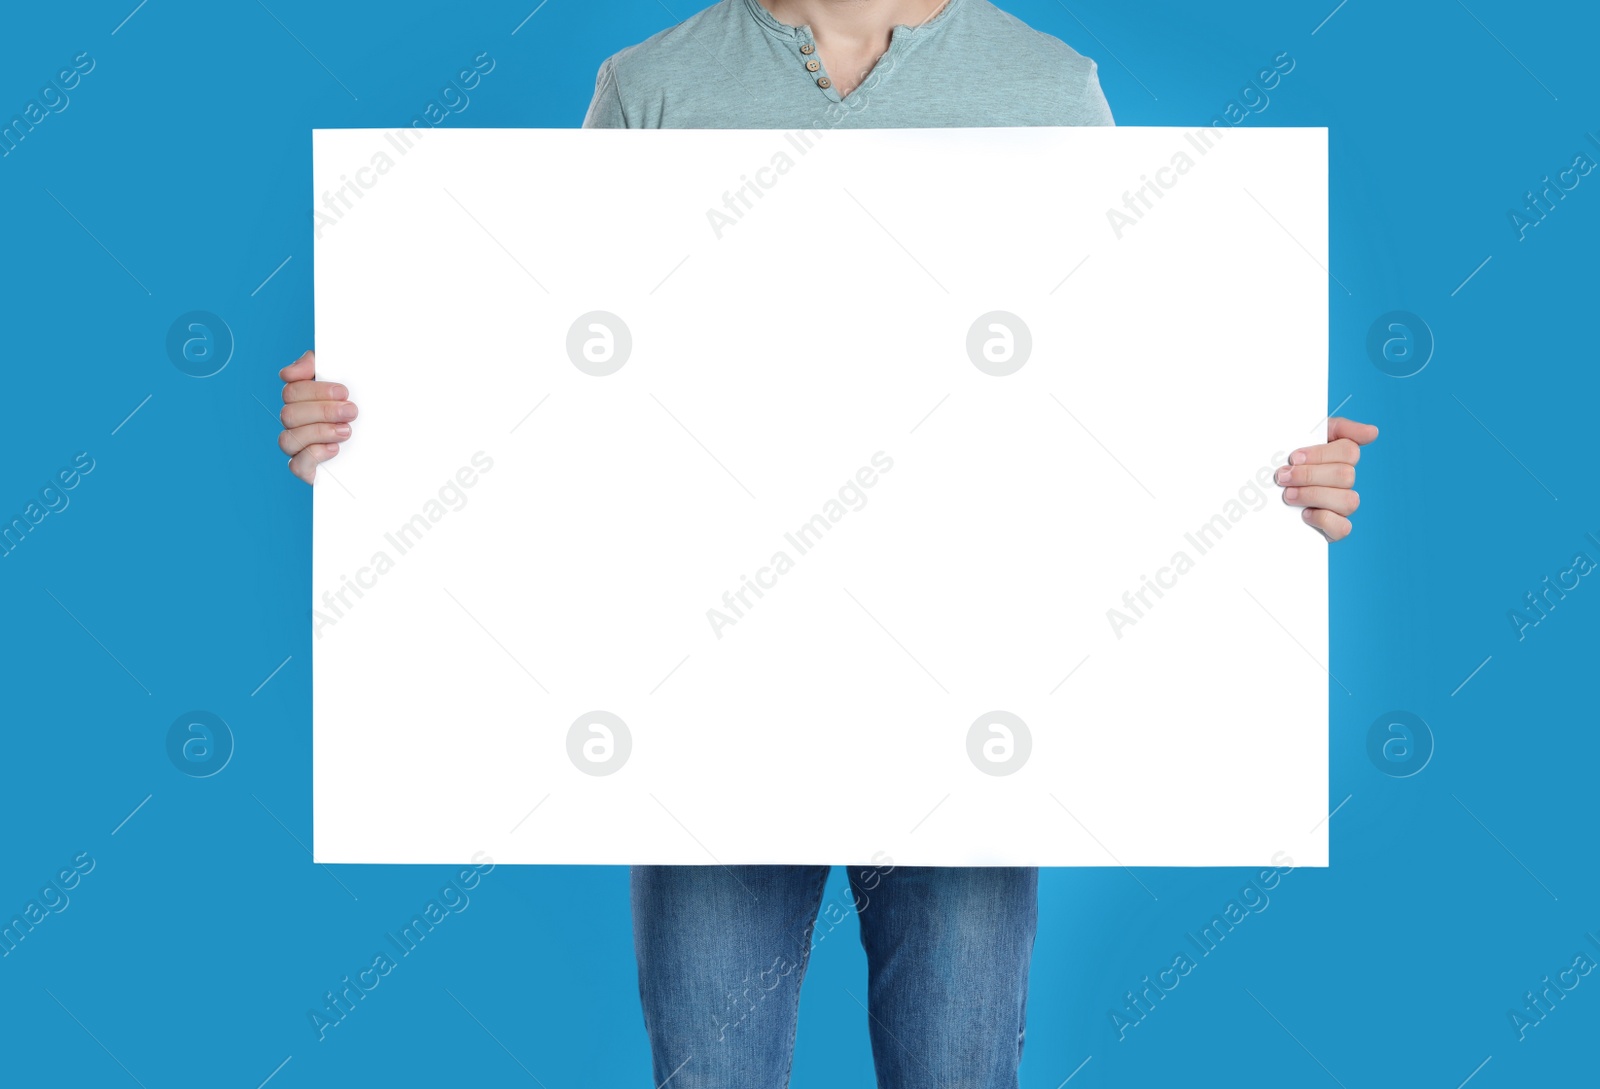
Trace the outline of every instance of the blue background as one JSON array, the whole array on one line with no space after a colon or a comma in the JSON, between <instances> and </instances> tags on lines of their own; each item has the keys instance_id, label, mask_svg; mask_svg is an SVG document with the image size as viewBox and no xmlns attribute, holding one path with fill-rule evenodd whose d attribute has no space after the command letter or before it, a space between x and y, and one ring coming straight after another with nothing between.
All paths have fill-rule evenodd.
<instances>
[{"instance_id":1,"label":"blue background","mask_svg":"<svg viewBox=\"0 0 1600 1089\"><path fill-rule=\"evenodd\" d=\"M315 866L310 859L310 495L276 449L277 370L312 344L310 128L404 125L483 51L497 62L448 126L577 126L601 58L692 13L649 0L480 4L241 2L92 2L7 6L0 41L0 117L10 118L84 50L96 67L0 165L3 349L8 390L0 512L9 522L81 451L96 467L0 564L5 676L0 917L11 919L80 851L96 860L71 897L0 961L0 1082L164 1086L428 1084L649 1086L649 1064L636 993L624 869L504 867L321 1042L307 1016L455 873L446 867ZM1046 871L1022 1081L1032 1088L1193 1084L1489 1087L1594 1082L1600 973L1588 975L1521 1039L1508 1014L1581 953L1600 960L1600 894L1592 787L1600 762L1593 687L1600 577L1587 577L1521 638L1507 614L1581 552L1600 560L1593 466L1600 174L1585 178L1521 239L1508 214L1583 151L1600 162L1593 6L1504 0L1207 4L1011 1L1005 7L1092 57L1122 125L1205 125L1284 51L1296 65L1243 125L1329 126L1332 158L1331 407L1383 427L1362 463L1357 532L1332 555L1331 766L1332 868L1295 873L1121 1041L1110 1015L1236 895L1250 870ZM794 1086L870 1085L866 1015L844 992L865 978L853 921L818 946L804 993ZM174 319L196 309L222 318L237 341L229 365L205 380L179 371L165 347ZM1375 318L1399 309L1437 342L1426 369L1399 379L1376 366L1365 345ZM215 776L168 757L168 725L195 708L226 719L237 748ZM1399 710L1422 717L1432 736L1369 753L1369 731ZM1197 729L1228 730L1228 707L1196 707ZM450 359L440 359L441 407L450 408ZM440 743L474 744L468 721ZM1227 420L1195 420L1199 442Z\"/></svg>"}]
</instances>

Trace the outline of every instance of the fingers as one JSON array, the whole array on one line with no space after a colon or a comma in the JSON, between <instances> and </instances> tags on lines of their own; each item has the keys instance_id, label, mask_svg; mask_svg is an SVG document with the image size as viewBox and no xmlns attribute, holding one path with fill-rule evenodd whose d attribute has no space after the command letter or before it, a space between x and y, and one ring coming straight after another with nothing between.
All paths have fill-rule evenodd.
<instances>
[{"instance_id":1,"label":"fingers","mask_svg":"<svg viewBox=\"0 0 1600 1089\"><path fill-rule=\"evenodd\" d=\"M313 423L338 423L352 421L358 414L357 406L350 401L316 400L288 402L280 412L280 420L284 427L290 430Z\"/></svg>"},{"instance_id":2,"label":"fingers","mask_svg":"<svg viewBox=\"0 0 1600 1089\"><path fill-rule=\"evenodd\" d=\"M283 431L279 436L279 446L284 453L293 457L309 446L321 443L336 444L349 438L351 434L350 424L322 422L310 424Z\"/></svg>"},{"instance_id":3,"label":"fingers","mask_svg":"<svg viewBox=\"0 0 1600 1089\"><path fill-rule=\"evenodd\" d=\"M307 351L293 363L281 369L278 376L287 383L307 380L315 377L315 358L314 351Z\"/></svg>"},{"instance_id":4,"label":"fingers","mask_svg":"<svg viewBox=\"0 0 1600 1089\"><path fill-rule=\"evenodd\" d=\"M293 474L308 484L314 483L317 465L337 455L340 449L339 444L351 437L352 429L349 422L358 415L358 408L348 400L349 391L343 384L315 381L315 351L307 351L294 362L280 370L279 375L285 384L282 396L285 404L278 417L284 428L278 439L280 449L290 456L288 465Z\"/></svg>"},{"instance_id":5,"label":"fingers","mask_svg":"<svg viewBox=\"0 0 1600 1089\"><path fill-rule=\"evenodd\" d=\"M1280 467L1276 472L1276 482L1281 486L1322 486L1340 488L1352 488L1355 482L1356 471L1354 466L1346 463L1308 464Z\"/></svg>"},{"instance_id":6,"label":"fingers","mask_svg":"<svg viewBox=\"0 0 1600 1089\"><path fill-rule=\"evenodd\" d=\"M1348 516L1360 506L1360 496L1353 489L1362 446L1374 442L1378 435L1378 427L1341 417L1329 417L1327 429L1328 443L1298 449L1289 455L1288 465L1278 469L1274 479L1284 488L1283 499L1287 505L1301 507L1303 520L1323 534L1330 541L1339 541L1350 534L1352 526Z\"/></svg>"},{"instance_id":7,"label":"fingers","mask_svg":"<svg viewBox=\"0 0 1600 1089\"><path fill-rule=\"evenodd\" d=\"M1347 438L1339 438L1329 443L1301 448L1294 451L1289 457L1289 465L1341 463L1351 465L1358 463L1361 455L1361 448L1354 440Z\"/></svg>"},{"instance_id":8,"label":"fingers","mask_svg":"<svg viewBox=\"0 0 1600 1089\"><path fill-rule=\"evenodd\" d=\"M1283 501L1290 506L1317 508L1334 512L1341 515L1350 515L1360 506L1360 495L1353 490L1332 487L1310 486L1306 487L1287 487L1283 494Z\"/></svg>"},{"instance_id":9,"label":"fingers","mask_svg":"<svg viewBox=\"0 0 1600 1089\"><path fill-rule=\"evenodd\" d=\"M337 444L317 444L308 446L289 459L289 467L292 473L308 484L313 484L315 480L316 465L337 455L340 449Z\"/></svg>"},{"instance_id":10,"label":"fingers","mask_svg":"<svg viewBox=\"0 0 1600 1089\"><path fill-rule=\"evenodd\" d=\"M1365 445L1375 440L1379 433L1377 426L1354 421L1341 417L1331 417L1328 421L1327 436L1329 440L1348 439L1360 445Z\"/></svg>"},{"instance_id":11,"label":"fingers","mask_svg":"<svg viewBox=\"0 0 1600 1089\"><path fill-rule=\"evenodd\" d=\"M1353 527L1349 519L1326 509L1307 509L1302 512L1302 519L1308 524L1320 531L1330 541L1338 541L1349 535Z\"/></svg>"},{"instance_id":12,"label":"fingers","mask_svg":"<svg viewBox=\"0 0 1600 1089\"><path fill-rule=\"evenodd\" d=\"M343 401L349 398L348 388L338 383L301 380L286 384L283 391L283 399L286 403L300 401L324 400L329 401Z\"/></svg>"}]
</instances>

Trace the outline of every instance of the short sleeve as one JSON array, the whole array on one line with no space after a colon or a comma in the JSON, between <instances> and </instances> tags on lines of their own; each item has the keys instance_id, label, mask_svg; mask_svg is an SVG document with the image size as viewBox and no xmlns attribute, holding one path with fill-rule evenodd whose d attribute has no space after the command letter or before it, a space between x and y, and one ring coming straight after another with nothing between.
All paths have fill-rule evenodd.
<instances>
[{"instance_id":1,"label":"short sleeve","mask_svg":"<svg viewBox=\"0 0 1600 1089\"><path fill-rule=\"evenodd\" d=\"M619 84L616 75L615 57L606 59L601 65L597 76L595 93L583 123L583 128L628 128L623 108Z\"/></svg>"},{"instance_id":2,"label":"short sleeve","mask_svg":"<svg viewBox=\"0 0 1600 1089\"><path fill-rule=\"evenodd\" d=\"M1115 121L1108 103L1100 86L1097 63L1090 60L1082 102L1083 119L1078 123L1088 126L1115 126Z\"/></svg>"}]
</instances>

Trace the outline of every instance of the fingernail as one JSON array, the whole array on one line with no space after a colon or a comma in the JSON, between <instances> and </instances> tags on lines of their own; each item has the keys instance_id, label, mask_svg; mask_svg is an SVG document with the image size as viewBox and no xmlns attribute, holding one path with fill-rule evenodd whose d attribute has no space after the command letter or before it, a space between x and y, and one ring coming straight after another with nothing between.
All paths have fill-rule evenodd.
<instances>
[{"instance_id":1,"label":"fingernail","mask_svg":"<svg viewBox=\"0 0 1600 1089\"><path fill-rule=\"evenodd\" d=\"M332 399L337 400L344 400L348 399L349 393L348 389L342 385L334 385L331 389Z\"/></svg>"},{"instance_id":2,"label":"fingernail","mask_svg":"<svg viewBox=\"0 0 1600 1089\"><path fill-rule=\"evenodd\" d=\"M1309 522L1311 519L1312 511L1310 508L1302 509L1302 519Z\"/></svg>"},{"instance_id":3,"label":"fingernail","mask_svg":"<svg viewBox=\"0 0 1600 1089\"><path fill-rule=\"evenodd\" d=\"M1291 476L1291 472L1289 468L1285 467L1278 470L1276 479L1279 484L1287 484Z\"/></svg>"},{"instance_id":4,"label":"fingernail","mask_svg":"<svg viewBox=\"0 0 1600 1089\"><path fill-rule=\"evenodd\" d=\"M357 407L352 403L348 402L341 404L337 412L337 418L346 420L353 419L357 416Z\"/></svg>"},{"instance_id":5,"label":"fingernail","mask_svg":"<svg viewBox=\"0 0 1600 1089\"><path fill-rule=\"evenodd\" d=\"M350 436L352 432L351 427L347 424L337 424L334 429L334 433L337 437L342 439Z\"/></svg>"},{"instance_id":6,"label":"fingernail","mask_svg":"<svg viewBox=\"0 0 1600 1089\"><path fill-rule=\"evenodd\" d=\"M1290 459L1291 464L1295 465L1304 464L1307 460L1307 456L1305 452L1296 450L1291 456Z\"/></svg>"},{"instance_id":7,"label":"fingernail","mask_svg":"<svg viewBox=\"0 0 1600 1089\"><path fill-rule=\"evenodd\" d=\"M1284 495L1287 500L1293 500L1298 498L1300 489L1297 487L1290 487L1285 490Z\"/></svg>"}]
</instances>

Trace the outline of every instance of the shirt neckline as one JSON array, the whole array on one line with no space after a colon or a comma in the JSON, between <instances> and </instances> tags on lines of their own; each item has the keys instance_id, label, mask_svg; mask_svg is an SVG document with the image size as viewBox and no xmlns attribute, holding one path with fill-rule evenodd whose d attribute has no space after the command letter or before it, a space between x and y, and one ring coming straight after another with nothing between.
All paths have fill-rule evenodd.
<instances>
[{"instance_id":1,"label":"shirt neckline","mask_svg":"<svg viewBox=\"0 0 1600 1089\"><path fill-rule=\"evenodd\" d=\"M810 25L792 26L779 21L759 0L744 0L745 5L753 18L771 33L788 40L804 39L809 40L813 37ZM938 30L951 21L951 16L964 0L948 0L931 19L918 25L896 24L892 29L892 39L899 39L906 36L924 34Z\"/></svg>"},{"instance_id":2,"label":"shirt neckline","mask_svg":"<svg viewBox=\"0 0 1600 1089\"><path fill-rule=\"evenodd\" d=\"M897 24L892 28L889 47L878 60L867 78L868 83L878 86L888 73L878 73L886 61L890 64L887 72L892 72L905 51L930 40L930 36L951 22L951 17L964 0L946 0L945 4L928 20L916 26ZM751 15L768 33L791 44L800 43L802 55L813 55L815 39L810 25L793 26L781 22L758 0L743 0ZM820 68L805 72L825 97L839 107L853 108L856 96L842 97L825 70Z\"/></svg>"}]
</instances>

